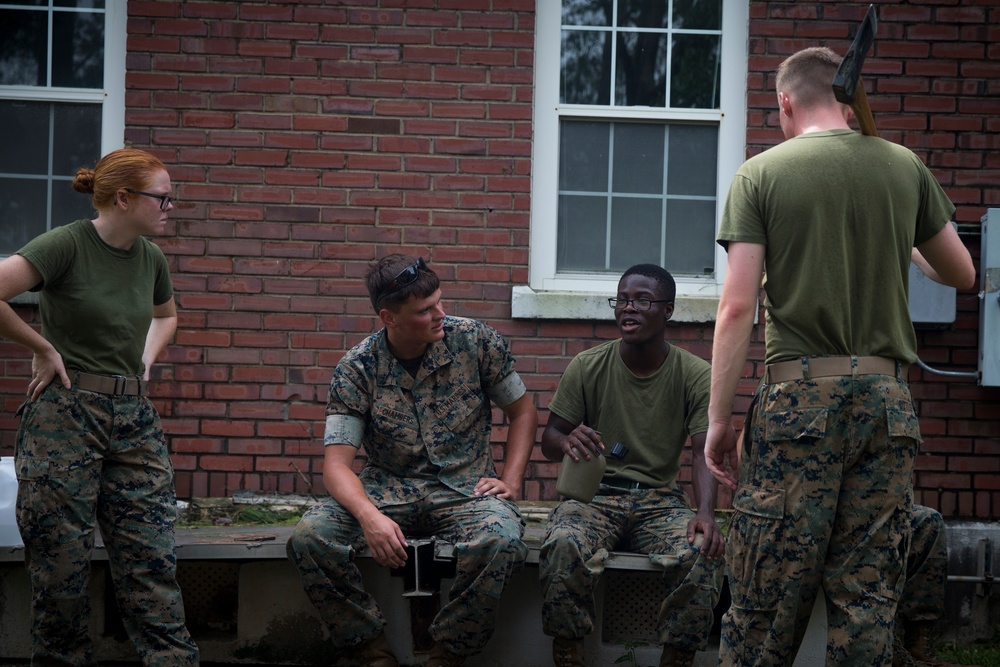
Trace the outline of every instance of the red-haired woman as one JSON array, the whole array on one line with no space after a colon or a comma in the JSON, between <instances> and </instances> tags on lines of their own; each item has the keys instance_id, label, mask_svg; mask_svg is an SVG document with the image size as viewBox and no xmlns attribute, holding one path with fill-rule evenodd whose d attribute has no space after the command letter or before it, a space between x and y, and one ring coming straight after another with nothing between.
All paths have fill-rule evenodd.
<instances>
[{"instance_id":1,"label":"red-haired woman","mask_svg":"<svg viewBox=\"0 0 1000 667\"><path fill-rule=\"evenodd\" d=\"M181 594L177 584L173 526L176 516L173 471L159 417L148 396L149 367L175 334L177 319L170 277L164 254L144 236L163 232L171 206L171 179L162 161L143 150L121 148L103 157L93 169L80 168L73 183L74 190L91 195L97 218L79 220L40 235L0 263L0 334L32 350L32 372L16 441L17 513L32 594L33 665L87 665L95 663L89 631L90 606L87 589L96 524L106 545L119 609L130 638L145 665L197 665L199 652L185 627ZM39 292L41 334L16 315L5 301L27 290Z\"/></svg>"}]
</instances>

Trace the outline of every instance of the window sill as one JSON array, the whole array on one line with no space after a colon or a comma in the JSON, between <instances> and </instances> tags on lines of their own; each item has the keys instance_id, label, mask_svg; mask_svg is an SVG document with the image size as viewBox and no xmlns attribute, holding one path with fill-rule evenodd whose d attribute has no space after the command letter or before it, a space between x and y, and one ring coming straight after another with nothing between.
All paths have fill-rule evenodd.
<instances>
[{"instance_id":1,"label":"window sill","mask_svg":"<svg viewBox=\"0 0 1000 667\"><path fill-rule=\"evenodd\" d=\"M511 301L511 311L513 319L614 320L613 310L608 307L607 299L614 294L605 293L556 291L537 291L527 286L513 286ZM719 300L718 296L700 296L678 295L675 299L675 308L671 321L693 323L715 322Z\"/></svg>"}]
</instances>

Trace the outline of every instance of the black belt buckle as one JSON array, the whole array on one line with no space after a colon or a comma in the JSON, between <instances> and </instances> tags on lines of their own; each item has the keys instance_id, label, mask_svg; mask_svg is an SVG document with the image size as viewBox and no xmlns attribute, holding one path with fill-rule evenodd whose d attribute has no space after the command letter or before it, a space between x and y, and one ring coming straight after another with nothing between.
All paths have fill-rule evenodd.
<instances>
[{"instance_id":1,"label":"black belt buckle","mask_svg":"<svg viewBox=\"0 0 1000 667\"><path fill-rule=\"evenodd\" d=\"M652 488L648 486L636 481L612 478L608 478L602 481L602 484L607 487L620 491L628 492L642 490Z\"/></svg>"},{"instance_id":2,"label":"black belt buckle","mask_svg":"<svg viewBox=\"0 0 1000 667\"><path fill-rule=\"evenodd\" d=\"M127 390L127 386L128 378L122 375L112 375L115 381L115 386L113 391L113 395L125 395Z\"/></svg>"}]
</instances>

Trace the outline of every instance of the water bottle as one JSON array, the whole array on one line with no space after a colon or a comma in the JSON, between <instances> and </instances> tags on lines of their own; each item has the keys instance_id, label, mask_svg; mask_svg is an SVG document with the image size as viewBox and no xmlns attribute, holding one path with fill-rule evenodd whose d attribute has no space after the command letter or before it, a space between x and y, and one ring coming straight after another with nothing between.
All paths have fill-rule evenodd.
<instances>
[{"instance_id":1,"label":"water bottle","mask_svg":"<svg viewBox=\"0 0 1000 667\"><path fill-rule=\"evenodd\" d=\"M0 457L0 547L22 547L23 545L16 523L15 512L17 492L18 487L13 457Z\"/></svg>"},{"instance_id":2,"label":"water bottle","mask_svg":"<svg viewBox=\"0 0 1000 667\"><path fill-rule=\"evenodd\" d=\"M602 454L596 456L592 455L589 460L581 457L577 462L570 455L566 454L562 462L556 484L556 490L562 496L590 504L596 494L607 465L607 458ZM616 459L624 458L628 450L622 443L616 443L608 453L609 457Z\"/></svg>"}]
</instances>

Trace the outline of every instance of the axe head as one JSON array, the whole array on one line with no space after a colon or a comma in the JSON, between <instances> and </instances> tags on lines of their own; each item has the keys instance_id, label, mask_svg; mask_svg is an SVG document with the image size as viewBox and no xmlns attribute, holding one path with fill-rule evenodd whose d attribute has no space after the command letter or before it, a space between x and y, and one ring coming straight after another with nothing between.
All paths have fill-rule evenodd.
<instances>
[{"instance_id":1,"label":"axe head","mask_svg":"<svg viewBox=\"0 0 1000 667\"><path fill-rule=\"evenodd\" d=\"M876 33L877 21L874 5L870 4L868 11L848 51L840 64L832 85L835 96L838 102L849 105L853 103L860 78L862 67L868 51L872 44Z\"/></svg>"}]
</instances>

